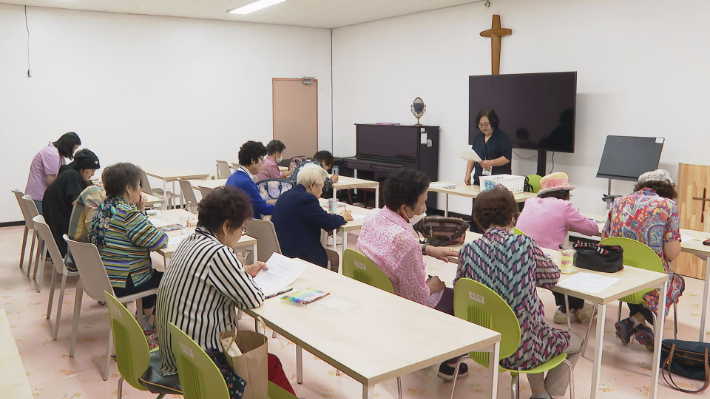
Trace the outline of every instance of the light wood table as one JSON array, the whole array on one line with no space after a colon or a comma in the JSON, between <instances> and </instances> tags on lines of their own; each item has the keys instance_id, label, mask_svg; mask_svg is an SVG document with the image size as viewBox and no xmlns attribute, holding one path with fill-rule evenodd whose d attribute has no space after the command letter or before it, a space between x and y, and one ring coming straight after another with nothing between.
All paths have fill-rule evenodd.
<instances>
[{"instance_id":1,"label":"light wood table","mask_svg":"<svg viewBox=\"0 0 710 399\"><path fill-rule=\"evenodd\" d=\"M444 216L448 216L449 195L454 195L469 198L476 198L481 193L480 186L476 185L466 185L462 182L454 183L456 182L446 182L442 181L430 183L428 190L430 192L445 193L445 212ZM524 202L529 198L536 197L537 193L526 192L513 194L516 202ZM435 184L445 184L443 183L456 185L452 188L431 187Z\"/></svg>"},{"instance_id":2,"label":"light wood table","mask_svg":"<svg viewBox=\"0 0 710 399\"><path fill-rule=\"evenodd\" d=\"M227 181L227 179L215 179L211 180L203 180L195 183L194 186L198 188L203 188L214 189L225 186Z\"/></svg>"},{"instance_id":3,"label":"light wood table","mask_svg":"<svg viewBox=\"0 0 710 399\"><path fill-rule=\"evenodd\" d=\"M355 303L357 307L338 314L326 313L313 309L320 301L308 306L301 306L283 301L276 297L269 299L259 308L243 310L253 317L260 316L268 326L296 344L297 380L299 384L303 382L302 348L363 384L363 398L368 399L374 398L374 386L378 383L411 373L473 351L492 351L491 364L498 363L500 334L392 294L309 263L308 269L292 284L294 290L313 288L329 292L330 296L321 301L337 300ZM489 387L492 398L496 398L498 371L491 366L489 373Z\"/></svg>"},{"instance_id":4,"label":"light wood table","mask_svg":"<svg viewBox=\"0 0 710 399\"><path fill-rule=\"evenodd\" d=\"M333 198L337 198L336 194L337 190L349 189L368 188L375 188L375 208L379 208L379 181L374 181L342 176L338 176L338 182L332 184L333 190ZM330 174L329 177L333 177Z\"/></svg>"},{"instance_id":5,"label":"light wood table","mask_svg":"<svg viewBox=\"0 0 710 399\"><path fill-rule=\"evenodd\" d=\"M606 311L606 306L629 294L646 289L657 288L663 292L667 291L668 277L664 274L628 266L621 271L614 273L603 273L574 267L572 274L562 274L559 281L562 282L578 272L582 272L621 279L619 281L600 293L593 294L585 292L567 289L559 286L554 287L552 291L586 300L596 305L598 309L592 381L591 399L595 398L598 391L601 372L601 367ZM448 263L426 256L427 272L438 277L448 285L452 285L456 273L457 263ZM655 338L652 365L652 381L650 398L655 399L657 396L660 355L661 351L662 334L656 334ZM550 255L554 262L559 265L559 251L543 249L545 253ZM664 325L664 317L657 317L655 331L663 331ZM660 295L658 309L665 309L665 295ZM466 238L466 243L481 236L475 233L469 233ZM594 318L592 318L589 326L590 330ZM571 328L568 319L568 330Z\"/></svg>"},{"instance_id":6,"label":"light wood table","mask_svg":"<svg viewBox=\"0 0 710 399\"><path fill-rule=\"evenodd\" d=\"M710 302L710 246L703 245L703 241L710 239L710 232L706 232L684 229L680 229L680 233L682 237L692 237L692 239L681 241L681 252L689 253L697 257L706 263L706 271L704 285L699 334L699 342L705 342L707 327L709 300ZM603 231L606 217L597 215L582 213L585 216L598 223L600 232ZM578 233L574 233L577 235L584 236Z\"/></svg>"},{"instance_id":7,"label":"light wood table","mask_svg":"<svg viewBox=\"0 0 710 399\"><path fill-rule=\"evenodd\" d=\"M184 210L179 209L175 210L160 211L157 215L148 217L150 219L157 219L171 223L180 223L182 218L188 218L188 220L196 220L196 215ZM233 249L236 251L248 249L250 248L255 257L257 253L257 239L247 235L243 235L237 244ZM178 246L178 244L173 244L157 251L158 254L162 255L165 259L166 268L168 263ZM182 230L167 231L166 234L171 237L194 233L196 227L192 226Z\"/></svg>"},{"instance_id":8,"label":"light wood table","mask_svg":"<svg viewBox=\"0 0 710 399\"><path fill-rule=\"evenodd\" d=\"M348 244L348 233L351 231L356 231L361 229L364 221L364 217L372 210L366 208L350 205L346 205L342 210L349 210L354 217L354 220L348 222L340 227L337 231L341 231L343 234L343 243L341 247L340 256L341 261ZM324 210L329 211L328 206L328 199L320 198L319 201ZM337 236L334 236L332 249L336 251L337 243ZM340 207L338 209L338 213L342 212ZM339 269L341 272L342 268Z\"/></svg>"},{"instance_id":9,"label":"light wood table","mask_svg":"<svg viewBox=\"0 0 710 399\"><path fill-rule=\"evenodd\" d=\"M3 349L3 353L0 356L0 398L15 399L33 399L34 396L27 377L6 313L5 309L0 309L0 345Z\"/></svg>"},{"instance_id":10,"label":"light wood table","mask_svg":"<svg viewBox=\"0 0 710 399\"><path fill-rule=\"evenodd\" d=\"M168 205L168 200L167 183L172 181L172 192L175 193L176 189L175 182L180 179L191 180L199 180L208 178L210 174L197 172L191 170L179 168L161 168L157 169L149 169L144 172L149 176L162 180L162 185L164 200L163 209L167 209ZM181 195L181 206L183 200Z\"/></svg>"}]
</instances>

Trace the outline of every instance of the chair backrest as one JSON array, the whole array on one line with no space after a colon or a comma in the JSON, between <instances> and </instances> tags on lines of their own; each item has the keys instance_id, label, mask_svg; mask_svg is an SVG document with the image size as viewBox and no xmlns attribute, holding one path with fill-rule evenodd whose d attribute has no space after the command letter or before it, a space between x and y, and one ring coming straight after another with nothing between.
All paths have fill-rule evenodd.
<instances>
[{"instance_id":1,"label":"chair backrest","mask_svg":"<svg viewBox=\"0 0 710 399\"><path fill-rule=\"evenodd\" d=\"M276 232L272 222L267 220L253 219L249 219L246 224L246 230L248 235L257 239L257 260L266 262L274 252L281 254L281 250Z\"/></svg>"},{"instance_id":2,"label":"chair backrest","mask_svg":"<svg viewBox=\"0 0 710 399\"><path fill-rule=\"evenodd\" d=\"M519 348L521 337L521 329L516 315L506 301L494 291L479 282L466 278L462 278L457 281L454 290L454 315L460 318L484 327L501 333L500 358L506 358L513 354ZM485 367L488 367L488 352L475 352L470 354L473 360Z\"/></svg>"},{"instance_id":3,"label":"chair backrest","mask_svg":"<svg viewBox=\"0 0 710 399\"><path fill-rule=\"evenodd\" d=\"M28 213L23 202L22 198L25 194L18 189L13 189L12 191L14 194L16 198L21 211L26 223L30 218L28 218Z\"/></svg>"},{"instance_id":4,"label":"chair backrest","mask_svg":"<svg viewBox=\"0 0 710 399\"><path fill-rule=\"evenodd\" d=\"M293 187L293 183L287 179L264 179L256 183L257 187L262 198L267 201L269 200L278 199L280 195L289 190Z\"/></svg>"},{"instance_id":5,"label":"chair backrest","mask_svg":"<svg viewBox=\"0 0 710 399\"><path fill-rule=\"evenodd\" d=\"M343 256L343 275L391 293L394 293L393 285L387 275L376 266L374 262L364 255L352 249L345 249Z\"/></svg>"},{"instance_id":6,"label":"chair backrest","mask_svg":"<svg viewBox=\"0 0 710 399\"><path fill-rule=\"evenodd\" d=\"M147 194L154 195L148 178L146 172L141 169L140 173L141 175L140 180L142 193L143 192Z\"/></svg>"},{"instance_id":7,"label":"chair backrest","mask_svg":"<svg viewBox=\"0 0 710 399\"><path fill-rule=\"evenodd\" d=\"M516 227L514 227L513 230L513 234L518 235L525 235L525 233L521 230Z\"/></svg>"},{"instance_id":8,"label":"chair backrest","mask_svg":"<svg viewBox=\"0 0 710 399\"><path fill-rule=\"evenodd\" d=\"M225 179L230 177L232 173L229 166L228 162L222 160L218 160L216 161L217 171L217 178L220 179Z\"/></svg>"},{"instance_id":9,"label":"chair backrest","mask_svg":"<svg viewBox=\"0 0 710 399\"><path fill-rule=\"evenodd\" d=\"M542 177L536 174L533 174L526 176L525 183L529 191L530 192L537 193L541 188L541 182Z\"/></svg>"},{"instance_id":10,"label":"chair backrest","mask_svg":"<svg viewBox=\"0 0 710 399\"><path fill-rule=\"evenodd\" d=\"M199 190L203 199L210 194L213 190L212 188L204 187L198 187Z\"/></svg>"},{"instance_id":11,"label":"chair backrest","mask_svg":"<svg viewBox=\"0 0 710 399\"><path fill-rule=\"evenodd\" d=\"M198 203L194 190L190 181L181 179L179 180L180 188L181 192L190 211L195 212L197 211L197 207Z\"/></svg>"},{"instance_id":12,"label":"chair backrest","mask_svg":"<svg viewBox=\"0 0 710 399\"><path fill-rule=\"evenodd\" d=\"M40 215L36 204L30 195L24 195L21 199L24 205L25 210L27 213L27 217L26 221L29 229L34 229L34 224L33 217Z\"/></svg>"},{"instance_id":13,"label":"chair backrest","mask_svg":"<svg viewBox=\"0 0 710 399\"><path fill-rule=\"evenodd\" d=\"M40 237L45 243L47 249L51 257L52 262L57 273L63 273L65 268L64 260L58 248L50 229L42 215L38 215L33 218L34 226L35 230L39 233Z\"/></svg>"},{"instance_id":14,"label":"chair backrest","mask_svg":"<svg viewBox=\"0 0 710 399\"><path fill-rule=\"evenodd\" d=\"M142 329L134 317L111 293L104 291L104 298L106 302L109 313L111 327L118 368L122 377L133 387L143 391L148 390L140 383L140 378L146 371L150 365L149 347Z\"/></svg>"},{"instance_id":15,"label":"chair backrest","mask_svg":"<svg viewBox=\"0 0 710 399\"><path fill-rule=\"evenodd\" d=\"M113 295L114 292L102 260L97 247L91 243L84 243L75 241L71 239L66 234L62 237L67 242L76 266L85 292L93 299L98 301L102 301L104 296L103 292L106 291Z\"/></svg>"},{"instance_id":16,"label":"chair backrest","mask_svg":"<svg viewBox=\"0 0 710 399\"><path fill-rule=\"evenodd\" d=\"M228 389L222 374L214 363L207 355L202 348L181 330L172 323L169 326L173 351L176 361L180 383L183 393L185 399L226 399L230 398Z\"/></svg>"},{"instance_id":17,"label":"chair backrest","mask_svg":"<svg viewBox=\"0 0 710 399\"><path fill-rule=\"evenodd\" d=\"M626 237L609 237L601 240L600 244L607 245L617 245L623 247L623 261L624 265L640 268L657 272L665 273L662 260L650 247L642 243Z\"/></svg>"},{"instance_id":18,"label":"chair backrest","mask_svg":"<svg viewBox=\"0 0 710 399\"><path fill-rule=\"evenodd\" d=\"M292 157L290 160L288 170L293 170L301 163L309 159L305 156L301 155L300 156Z\"/></svg>"}]
</instances>

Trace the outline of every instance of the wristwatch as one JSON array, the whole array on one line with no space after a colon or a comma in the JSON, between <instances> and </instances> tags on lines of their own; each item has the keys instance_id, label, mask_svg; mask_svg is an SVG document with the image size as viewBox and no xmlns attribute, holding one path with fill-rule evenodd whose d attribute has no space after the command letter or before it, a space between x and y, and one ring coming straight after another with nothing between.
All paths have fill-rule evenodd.
<instances>
[{"instance_id":1,"label":"wristwatch","mask_svg":"<svg viewBox=\"0 0 710 399\"><path fill-rule=\"evenodd\" d=\"M422 255L426 255L426 247L430 244L424 243L422 247Z\"/></svg>"}]
</instances>

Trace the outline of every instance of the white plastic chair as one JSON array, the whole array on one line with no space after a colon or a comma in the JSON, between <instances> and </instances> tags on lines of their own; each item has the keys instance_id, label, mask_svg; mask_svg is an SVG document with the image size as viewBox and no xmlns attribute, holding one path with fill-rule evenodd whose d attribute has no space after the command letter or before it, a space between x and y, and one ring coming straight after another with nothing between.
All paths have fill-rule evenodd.
<instances>
[{"instance_id":1,"label":"white plastic chair","mask_svg":"<svg viewBox=\"0 0 710 399\"><path fill-rule=\"evenodd\" d=\"M24 230L23 240L21 250L21 256L19 264L20 269L22 269L24 261L27 240L29 233L31 223L27 221L30 219L23 203L22 198L25 195L18 189L13 189L12 191L15 195L22 214L25 221ZM35 243L36 237L33 231L32 247L32 251Z\"/></svg>"},{"instance_id":2,"label":"white plastic chair","mask_svg":"<svg viewBox=\"0 0 710 399\"><path fill-rule=\"evenodd\" d=\"M204 198L210 194L213 190L212 188L202 187L198 187L199 190L201 194L201 197Z\"/></svg>"},{"instance_id":3,"label":"white plastic chair","mask_svg":"<svg viewBox=\"0 0 710 399\"><path fill-rule=\"evenodd\" d=\"M48 251L51 256L51 260L54 266L51 282L46 319L50 319L53 303L55 287L55 279L57 274L61 274L62 277L54 330L53 339L57 341L58 335L58 331L60 322L67 277L79 276L79 272L72 272L68 270L66 266L49 227L46 222L43 216L40 215L33 218L35 228L44 242ZM43 253L40 264L44 264L45 257ZM41 277L38 283L41 284ZM40 272L40 277L44 274Z\"/></svg>"},{"instance_id":4,"label":"white plastic chair","mask_svg":"<svg viewBox=\"0 0 710 399\"><path fill-rule=\"evenodd\" d=\"M196 197L195 192L192 185L190 181L188 180L179 179L180 189L187 207L187 210L193 213L197 213L198 207L198 201Z\"/></svg>"},{"instance_id":5,"label":"white plastic chair","mask_svg":"<svg viewBox=\"0 0 710 399\"><path fill-rule=\"evenodd\" d=\"M34 273L32 278L36 280L37 271L39 264L40 255L45 249L44 243L35 228L33 218L39 215L39 212L35 203L30 195L24 195L21 199L27 214L26 226L27 225L29 229L33 230L33 242L30 250L30 254L26 276L29 277L33 266L33 254L34 256ZM37 247L36 254L34 251L35 240L37 240ZM36 292L40 292L41 285Z\"/></svg>"},{"instance_id":6,"label":"white plastic chair","mask_svg":"<svg viewBox=\"0 0 710 399\"><path fill-rule=\"evenodd\" d=\"M141 188L142 192L152 195L162 200L163 200L165 194L161 188L151 188L150 183L146 174L142 169L141 171L141 180L140 178ZM168 196L169 206L173 206L173 200L180 198L180 195L174 193L168 192Z\"/></svg>"},{"instance_id":7,"label":"white plastic chair","mask_svg":"<svg viewBox=\"0 0 710 399\"><path fill-rule=\"evenodd\" d=\"M229 166L228 162L222 160L218 160L216 161L217 171L217 178L220 179L225 179L230 177L232 173Z\"/></svg>"},{"instance_id":8,"label":"white plastic chair","mask_svg":"<svg viewBox=\"0 0 710 399\"><path fill-rule=\"evenodd\" d=\"M253 219L249 219L246 223L246 230L248 235L257 239L258 244L256 260L266 262L274 252L281 254L281 251L277 236L272 221Z\"/></svg>"},{"instance_id":9,"label":"white plastic chair","mask_svg":"<svg viewBox=\"0 0 710 399\"><path fill-rule=\"evenodd\" d=\"M83 243L72 240L66 235L62 236L67 243L79 272L80 278L77 284L70 352L70 357L74 357L78 332L82 300L84 291L93 299L99 301L104 301L104 290L116 297L97 247L90 243ZM142 310L142 298L157 293L157 288L117 298L123 305L135 301L138 310ZM104 371L102 377L105 382L108 378L113 342L111 328L109 332Z\"/></svg>"}]
</instances>

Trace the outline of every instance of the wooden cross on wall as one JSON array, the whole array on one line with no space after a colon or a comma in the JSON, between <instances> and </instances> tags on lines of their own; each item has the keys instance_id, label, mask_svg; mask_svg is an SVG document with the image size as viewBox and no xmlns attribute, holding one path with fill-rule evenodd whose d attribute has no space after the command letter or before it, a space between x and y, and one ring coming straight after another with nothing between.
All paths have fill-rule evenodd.
<instances>
[{"instance_id":1,"label":"wooden cross on wall","mask_svg":"<svg viewBox=\"0 0 710 399\"><path fill-rule=\"evenodd\" d=\"M701 197L695 197L691 198L694 200L698 200L702 201L701 219L701 223L704 223L704 216L707 202L710 202L710 198L707 197L707 189L703 187L703 196Z\"/></svg>"},{"instance_id":2,"label":"wooden cross on wall","mask_svg":"<svg viewBox=\"0 0 710 399\"><path fill-rule=\"evenodd\" d=\"M492 28L481 32L480 35L483 37L491 37L491 49L492 75L498 75L500 67L501 39L503 36L512 35L512 29L502 28L501 26L500 15L493 15Z\"/></svg>"}]
</instances>

